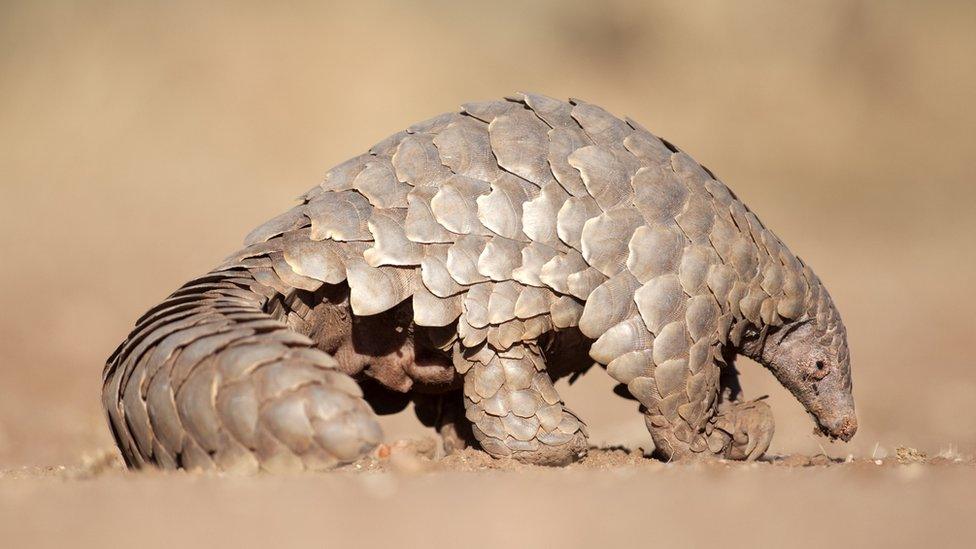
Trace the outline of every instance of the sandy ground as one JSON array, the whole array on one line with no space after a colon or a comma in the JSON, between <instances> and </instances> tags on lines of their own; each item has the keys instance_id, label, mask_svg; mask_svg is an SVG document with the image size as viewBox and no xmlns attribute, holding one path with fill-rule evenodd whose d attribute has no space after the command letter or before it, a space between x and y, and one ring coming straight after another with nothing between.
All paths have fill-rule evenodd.
<instances>
[{"instance_id":1,"label":"sandy ground","mask_svg":"<svg viewBox=\"0 0 976 549\"><path fill-rule=\"evenodd\" d=\"M268 546L279 537L345 546L421 542L582 546L604 543L707 545L751 544L972 545L971 496L976 478L976 365L971 347L976 330L975 255L976 155L976 6L970 2L803 1L781 2L498 1L486 4L424 0L416 2L293 2L273 8L262 2L0 2L0 451L0 530L14 546L209 544L224 540ZM102 363L140 314L187 279L213 267L250 228L283 210L328 168L398 129L466 101L498 97L520 89L588 99L637 120L684 149L718 173L827 283L849 329L860 431L850 444L829 444L814 436L803 410L759 366L742 363L747 398L768 394L777 418L776 455L804 456L757 465L679 466L637 458L648 436L632 404L610 394L611 380L599 370L560 390L570 406L588 421L595 446L633 448L636 454L597 453L586 463L564 470L490 468L475 455L431 464L416 456L331 475L278 479L125 474L118 470L98 401ZM411 413L383 419L390 441L425 437Z\"/></svg>"},{"instance_id":2,"label":"sandy ground","mask_svg":"<svg viewBox=\"0 0 976 549\"><path fill-rule=\"evenodd\" d=\"M122 471L118 462L106 457L78 467L26 470L0 475L0 529L11 546L62 547L67 539L73 547L287 546L295 543L347 547L438 547L462 543L468 547L577 547L661 545L683 547L741 546L852 547L966 547L976 533L971 517L973 491L976 487L976 462L946 457L926 458L908 450L886 460L774 457L763 463L665 464L622 449L593 450L583 462L558 470L494 461L481 452L467 450L438 460L428 459L432 443L393 444L386 457L369 459L326 475L245 478L152 473L136 475Z\"/></svg>"}]
</instances>

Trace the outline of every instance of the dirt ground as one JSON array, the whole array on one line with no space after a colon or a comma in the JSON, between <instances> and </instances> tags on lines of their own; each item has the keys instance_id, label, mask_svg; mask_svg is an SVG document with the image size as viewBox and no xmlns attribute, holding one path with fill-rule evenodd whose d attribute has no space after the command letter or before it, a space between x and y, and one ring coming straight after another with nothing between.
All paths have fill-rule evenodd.
<instances>
[{"instance_id":1,"label":"dirt ground","mask_svg":"<svg viewBox=\"0 0 976 549\"><path fill-rule=\"evenodd\" d=\"M281 539L348 546L464 544L579 547L603 544L766 545L973 546L972 494L976 484L976 314L976 214L976 107L976 4L964 2L802 0L786 2L495 1L490 3L390 2L233 2L0 2L0 456L0 533L4 546L237 545L271 545ZM190 277L204 272L237 246L248 229L283 210L330 167L407 125L471 100L494 98L522 89L590 100L643 123L709 166L826 281L849 329L860 430L851 444L830 444L815 436L802 408L760 367L742 361L746 397L768 394L778 421L770 463L693 466L660 463L640 456L649 438L633 405L612 395L610 378L598 369L559 391L590 427L596 449L585 462L563 470L512 467L469 453L437 460L411 412L384 419L391 455L333 475L255 479L124 473L118 466L98 400L102 364L140 314Z\"/></svg>"},{"instance_id":2,"label":"dirt ground","mask_svg":"<svg viewBox=\"0 0 976 549\"><path fill-rule=\"evenodd\" d=\"M114 456L103 456L79 466L12 471L0 476L0 530L11 547L76 547L137 546L145 548L183 546L271 547L297 544L348 547L438 547L462 543L470 547L605 547L641 545L680 547L746 546L831 547L916 547L925 543L940 547L967 547L976 531L971 519L973 491L976 487L976 462L944 457L927 458L907 449L886 460L774 457L764 463L691 465L666 464L623 449L592 450L583 462L559 470L494 461L482 452L468 450L436 460L430 459L433 443L428 440L403 445L395 442L382 459L372 458L326 475L245 478L152 473L134 475L123 471Z\"/></svg>"}]
</instances>

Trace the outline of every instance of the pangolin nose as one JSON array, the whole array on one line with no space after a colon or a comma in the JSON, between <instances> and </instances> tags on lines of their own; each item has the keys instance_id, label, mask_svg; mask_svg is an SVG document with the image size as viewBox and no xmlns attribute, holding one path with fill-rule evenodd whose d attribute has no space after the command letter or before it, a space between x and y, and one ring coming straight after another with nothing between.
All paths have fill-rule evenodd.
<instances>
[{"instance_id":1,"label":"pangolin nose","mask_svg":"<svg viewBox=\"0 0 976 549\"><path fill-rule=\"evenodd\" d=\"M858 428L858 423L855 416L851 415L843 418L833 430L834 435L846 442L852 439Z\"/></svg>"}]
</instances>

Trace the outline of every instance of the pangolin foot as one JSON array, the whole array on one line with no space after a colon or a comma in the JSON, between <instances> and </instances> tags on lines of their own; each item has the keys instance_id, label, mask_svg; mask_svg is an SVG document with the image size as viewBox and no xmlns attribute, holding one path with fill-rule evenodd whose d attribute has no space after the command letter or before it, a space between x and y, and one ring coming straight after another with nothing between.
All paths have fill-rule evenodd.
<instances>
[{"instance_id":1,"label":"pangolin foot","mask_svg":"<svg viewBox=\"0 0 976 549\"><path fill-rule=\"evenodd\" d=\"M707 443L712 453L725 459L752 461L761 457L769 448L775 429L772 411L768 404L762 400L735 402L732 406L716 415L706 426Z\"/></svg>"}]
</instances>

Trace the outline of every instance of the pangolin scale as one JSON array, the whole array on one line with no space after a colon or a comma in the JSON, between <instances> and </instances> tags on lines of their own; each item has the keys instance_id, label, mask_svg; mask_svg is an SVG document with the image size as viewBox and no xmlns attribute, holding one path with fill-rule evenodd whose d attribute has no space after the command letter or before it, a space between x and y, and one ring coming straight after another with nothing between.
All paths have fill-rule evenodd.
<instances>
[{"instance_id":1,"label":"pangolin scale","mask_svg":"<svg viewBox=\"0 0 976 549\"><path fill-rule=\"evenodd\" d=\"M763 401L742 401L733 360L738 353L762 362L805 405L825 435L848 440L856 429L845 327L822 282L722 183L685 153L628 119L621 120L596 105L524 93L497 101L472 103L399 132L336 167L293 208L249 233L244 247L211 272L189 282L143 316L103 370L103 401L116 442L129 466L238 471L328 469L366 456L383 438L374 414L398 411L412 401L422 422L438 429L448 450L472 443L494 456L556 466L581 458L587 450L586 425L562 403L553 381L599 363L618 383L618 393L638 401L658 455L667 459L756 459L767 450L774 430L771 412Z\"/></svg>"}]
</instances>

